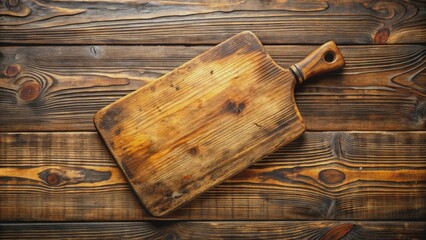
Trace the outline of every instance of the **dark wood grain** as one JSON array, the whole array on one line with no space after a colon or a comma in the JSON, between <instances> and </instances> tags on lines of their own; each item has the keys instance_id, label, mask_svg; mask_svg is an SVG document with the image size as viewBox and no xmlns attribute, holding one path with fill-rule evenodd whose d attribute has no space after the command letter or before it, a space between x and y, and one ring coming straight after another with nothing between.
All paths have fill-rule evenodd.
<instances>
[{"instance_id":1,"label":"dark wood grain","mask_svg":"<svg viewBox=\"0 0 426 240\"><path fill-rule=\"evenodd\" d=\"M182 239L236 239L240 238L269 239L423 239L426 234L426 172L426 58L425 33L426 5L424 1L374 0L286 1L279 0L159 1L136 1L0 0L0 46L0 90L0 221L12 221L0 223L0 239L72 239L133 239L137 238ZM348 62L344 70L308 81L296 89L296 100L308 130L318 131L307 133L286 148L281 149L239 175L212 189L163 221L135 222L152 218L144 211L119 169L94 130L92 119L94 113L103 107L172 70L218 43L244 30L250 30L256 33L276 62L285 68L298 61L317 47L309 45L334 40L339 44L352 44L340 48ZM235 221L195 222L170 221L174 220L231 220ZM32 223L19 221L103 221L99 222L52 222ZM393 132L354 132L354 130L381 130ZM58 131L32 133L26 131ZM350 131L346 132L323 132L319 131Z\"/></svg>"},{"instance_id":2,"label":"dark wood grain","mask_svg":"<svg viewBox=\"0 0 426 240\"><path fill-rule=\"evenodd\" d=\"M210 190L176 212L169 215L167 219L242 220L301 220L348 219L365 220L392 219L396 220L409 219L423 219L426 213L426 132L308 132L294 142L270 155L234 177ZM129 220L152 219L142 208L126 180L96 133L71 132L67 133L0 133L0 221L58 221Z\"/></svg>"},{"instance_id":3,"label":"dark wood grain","mask_svg":"<svg viewBox=\"0 0 426 240\"><path fill-rule=\"evenodd\" d=\"M36 131L94 130L92 119L95 112L112 102L181 65L209 48L209 46L186 47L178 46L51 46L47 47L0 47L1 58L0 89L0 131ZM311 79L296 89L296 102L303 117L308 130L426 130L426 71L426 46L400 45L398 46L346 46L340 47L347 64L342 71ZM266 50L280 66L287 67L301 59L315 49L315 46L266 46Z\"/></svg>"},{"instance_id":4,"label":"dark wood grain","mask_svg":"<svg viewBox=\"0 0 426 240\"><path fill-rule=\"evenodd\" d=\"M349 222L327 221L321 222L299 221L295 222L289 221L269 221L222 222L192 221L188 222L105 222L77 223L73 222L65 223L0 223L0 239L81 239L197 239L310 239L333 240L339 239L343 240L376 239L423 239L426 229L426 223L405 221L397 222L388 221L384 222L360 221Z\"/></svg>"},{"instance_id":5,"label":"dark wood grain","mask_svg":"<svg viewBox=\"0 0 426 240\"><path fill-rule=\"evenodd\" d=\"M419 43L426 41L426 33L424 35L425 3L421 1L365 1L361 0L345 1L332 0L328 1L265 1L257 0L253 1L225 0L210 2L201 2L193 0L179 1L104 1L97 3L90 1L51 1L15 0L13 5L2 0L0 11L0 43L17 44L135 44L216 44L244 30L250 30L259 36L265 44L321 44L329 40L334 40L340 44L344 43L348 44Z\"/></svg>"}]
</instances>

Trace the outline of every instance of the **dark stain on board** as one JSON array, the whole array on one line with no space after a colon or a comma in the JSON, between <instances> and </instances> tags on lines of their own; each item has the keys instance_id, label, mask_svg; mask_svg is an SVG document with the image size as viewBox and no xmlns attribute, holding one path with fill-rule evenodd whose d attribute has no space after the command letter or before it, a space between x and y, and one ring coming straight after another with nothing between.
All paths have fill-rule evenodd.
<instances>
[{"instance_id":1,"label":"dark stain on board","mask_svg":"<svg viewBox=\"0 0 426 240\"><path fill-rule=\"evenodd\" d=\"M108 130L110 129L119 122L119 117L122 113L122 109L116 106L115 106L106 111L104 115L100 117L102 118L101 119L99 123L99 127L104 130Z\"/></svg>"},{"instance_id":2,"label":"dark stain on board","mask_svg":"<svg viewBox=\"0 0 426 240\"><path fill-rule=\"evenodd\" d=\"M115 130L114 133L116 135L120 135L120 134L122 130L122 128L119 128Z\"/></svg>"},{"instance_id":3,"label":"dark stain on board","mask_svg":"<svg viewBox=\"0 0 426 240\"><path fill-rule=\"evenodd\" d=\"M173 192L170 190L166 190L164 193L165 197L168 198L172 198L172 196Z\"/></svg>"},{"instance_id":4,"label":"dark stain on board","mask_svg":"<svg viewBox=\"0 0 426 240\"><path fill-rule=\"evenodd\" d=\"M133 179L134 175L133 174L129 169L127 165L123 160L121 163L121 165L122 169L126 175L127 175L129 179Z\"/></svg>"},{"instance_id":5,"label":"dark stain on board","mask_svg":"<svg viewBox=\"0 0 426 240\"><path fill-rule=\"evenodd\" d=\"M296 117L295 113L294 116L291 117L291 119L280 119L276 122L276 126L272 128L261 128L263 132L266 135L270 137L272 137L277 134L281 134L285 131L283 130L290 128L293 123L294 125L294 120Z\"/></svg>"},{"instance_id":6,"label":"dark stain on board","mask_svg":"<svg viewBox=\"0 0 426 240\"><path fill-rule=\"evenodd\" d=\"M173 88L177 91L181 90L180 89L180 87L172 82L170 85L171 88Z\"/></svg>"},{"instance_id":7,"label":"dark stain on board","mask_svg":"<svg viewBox=\"0 0 426 240\"><path fill-rule=\"evenodd\" d=\"M245 109L246 105L244 102L238 103L235 102L231 100L229 100L225 102L225 108L224 108L226 112L237 114L237 115L241 113Z\"/></svg>"}]
</instances>

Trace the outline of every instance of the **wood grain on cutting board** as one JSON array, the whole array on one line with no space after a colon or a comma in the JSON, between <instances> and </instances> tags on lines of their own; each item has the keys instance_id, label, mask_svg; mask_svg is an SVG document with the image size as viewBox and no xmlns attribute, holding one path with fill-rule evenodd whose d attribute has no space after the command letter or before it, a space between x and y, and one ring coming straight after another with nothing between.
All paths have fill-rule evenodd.
<instances>
[{"instance_id":1,"label":"wood grain on cutting board","mask_svg":"<svg viewBox=\"0 0 426 240\"><path fill-rule=\"evenodd\" d=\"M95 116L95 124L109 148L148 211L155 215L163 215L186 203L197 195L247 167L275 149L293 140L303 133L305 128L299 112L297 111L293 95L295 80L291 72L281 68L272 61L255 35L249 32L243 32L206 52L161 78L101 110Z\"/></svg>"}]
</instances>

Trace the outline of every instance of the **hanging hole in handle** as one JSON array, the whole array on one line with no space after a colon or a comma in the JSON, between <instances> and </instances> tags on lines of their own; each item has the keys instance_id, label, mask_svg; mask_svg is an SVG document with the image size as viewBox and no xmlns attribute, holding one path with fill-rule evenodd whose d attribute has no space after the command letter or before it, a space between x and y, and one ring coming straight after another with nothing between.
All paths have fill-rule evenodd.
<instances>
[{"instance_id":1,"label":"hanging hole in handle","mask_svg":"<svg viewBox=\"0 0 426 240\"><path fill-rule=\"evenodd\" d=\"M336 57L334 52L328 51L330 52L325 53L323 57L326 62L329 63L333 63L331 62L335 61Z\"/></svg>"}]
</instances>

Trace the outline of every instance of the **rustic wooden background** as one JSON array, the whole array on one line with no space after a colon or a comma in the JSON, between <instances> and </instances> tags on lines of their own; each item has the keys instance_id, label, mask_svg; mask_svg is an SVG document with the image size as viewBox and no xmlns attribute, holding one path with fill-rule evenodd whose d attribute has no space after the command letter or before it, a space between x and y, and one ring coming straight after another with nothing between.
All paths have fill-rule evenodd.
<instances>
[{"instance_id":1,"label":"rustic wooden background","mask_svg":"<svg viewBox=\"0 0 426 240\"><path fill-rule=\"evenodd\" d=\"M239 238L390 239L425 239L426 228L426 3L422 1L278 1L271 0L167 1L129 1L5 0L0 3L0 238L71 238L77 236L87 238L155 238L178 239ZM277 63L285 67L301 59L326 40L336 40L348 64L343 70L312 79L296 90L296 101L307 125L307 132L293 143L272 154L242 173L209 191L182 209L159 221L145 212L95 130L91 119L97 110L164 74L214 45L244 30L250 30L257 34Z\"/></svg>"}]
</instances>

